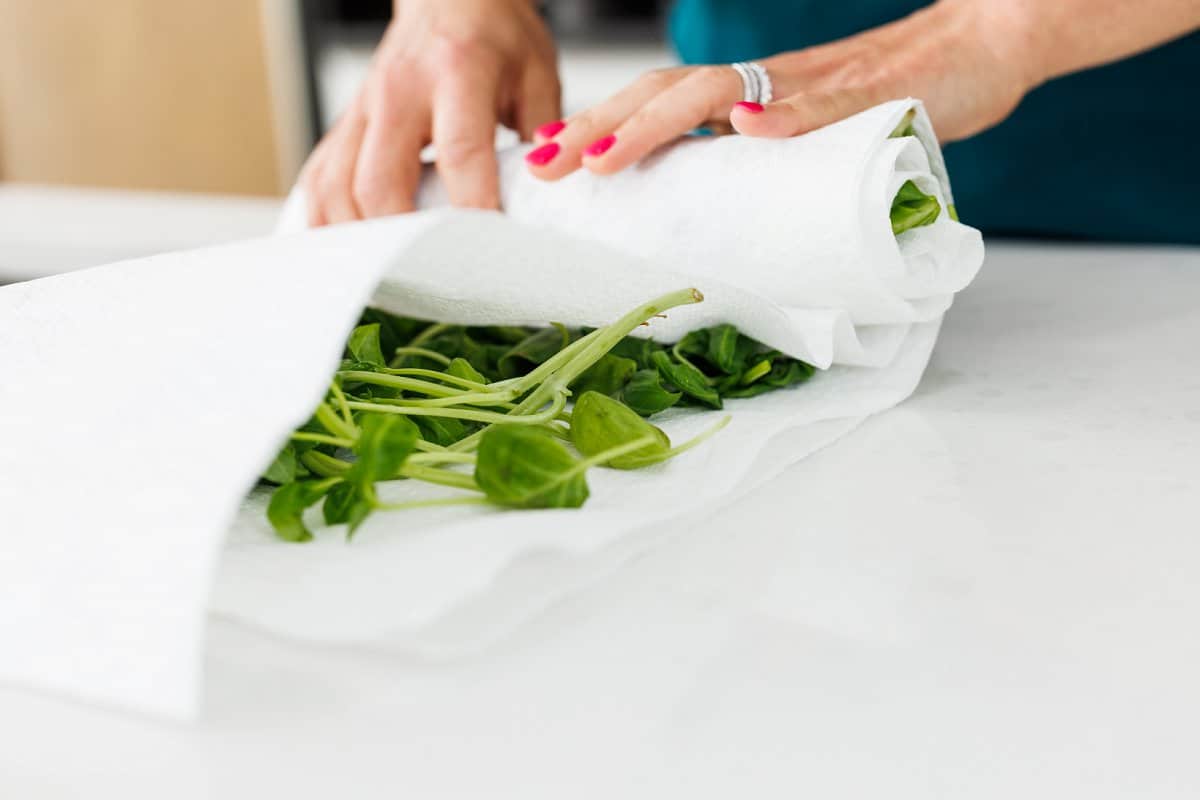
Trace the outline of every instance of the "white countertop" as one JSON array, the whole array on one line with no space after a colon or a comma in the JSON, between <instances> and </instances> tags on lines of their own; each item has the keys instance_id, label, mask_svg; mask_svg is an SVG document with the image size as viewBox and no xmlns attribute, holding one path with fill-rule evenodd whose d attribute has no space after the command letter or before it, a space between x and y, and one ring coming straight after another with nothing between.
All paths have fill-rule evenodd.
<instances>
[{"instance_id":1,"label":"white countertop","mask_svg":"<svg viewBox=\"0 0 1200 800\"><path fill-rule=\"evenodd\" d=\"M478 659L439 665L381 652L313 648L265 637L217 619L210 629L205 716L195 728L165 725L10 688L0 689L0 797L241 798L694 798L1194 798L1200 795L1196 721L1200 712L1200 250L993 243L982 275L952 309L929 370L916 396L712 518L679 531L653 553L592 586Z\"/></svg>"},{"instance_id":2,"label":"white countertop","mask_svg":"<svg viewBox=\"0 0 1200 800\"><path fill-rule=\"evenodd\" d=\"M272 231L283 204L281 199L153 192L26 184L0 183L0 283L35 278L127 259L266 235Z\"/></svg>"}]
</instances>

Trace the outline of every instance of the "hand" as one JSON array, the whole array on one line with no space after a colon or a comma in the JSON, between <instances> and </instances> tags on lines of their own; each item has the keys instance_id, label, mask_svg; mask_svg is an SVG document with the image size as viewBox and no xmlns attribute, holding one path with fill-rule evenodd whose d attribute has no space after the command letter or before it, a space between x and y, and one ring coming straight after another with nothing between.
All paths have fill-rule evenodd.
<instances>
[{"instance_id":1,"label":"hand","mask_svg":"<svg viewBox=\"0 0 1200 800\"><path fill-rule=\"evenodd\" d=\"M743 88L737 73L727 65L672 68L649 73L602 104L572 117L557 131L528 156L530 171L542 178L556 180L583 166L597 174L611 174L632 165L659 147L698 127L733 129L751 136L788 137L824 126L884 101L911 95L924 100L939 135L946 141L964 138L1003 120L1042 77L1030 57L1024 19L1006 3L975 0L943 0L895 23L833 43L763 59L774 86L776 101L763 106L741 103Z\"/></svg>"},{"instance_id":2,"label":"hand","mask_svg":"<svg viewBox=\"0 0 1200 800\"><path fill-rule=\"evenodd\" d=\"M560 116L560 92L553 41L531 0L399 0L394 19L376 53L366 82L350 108L314 150L300 177L308 195L308 225L317 226L411 211L421 173L420 150L431 141L435 146L438 171L453 205L497 209L499 197L494 141L497 121L518 131L527 141L539 125Z\"/></svg>"}]
</instances>

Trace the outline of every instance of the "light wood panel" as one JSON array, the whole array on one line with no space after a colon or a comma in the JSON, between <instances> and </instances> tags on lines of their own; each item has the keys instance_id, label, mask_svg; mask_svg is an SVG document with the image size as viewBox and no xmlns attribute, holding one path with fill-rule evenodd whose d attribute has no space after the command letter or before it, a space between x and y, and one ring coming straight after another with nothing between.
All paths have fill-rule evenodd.
<instances>
[{"instance_id":1,"label":"light wood panel","mask_svg":"<svg viewBox=\"0 0 1200 800\"><path fill-rule=\"evenodd\" d=\"M276 129L259 2L255 0L0 0L0 175L4 180L63 183L132 188L276 195L288 180L276 140Z\"/></svg>"}]
</instances>

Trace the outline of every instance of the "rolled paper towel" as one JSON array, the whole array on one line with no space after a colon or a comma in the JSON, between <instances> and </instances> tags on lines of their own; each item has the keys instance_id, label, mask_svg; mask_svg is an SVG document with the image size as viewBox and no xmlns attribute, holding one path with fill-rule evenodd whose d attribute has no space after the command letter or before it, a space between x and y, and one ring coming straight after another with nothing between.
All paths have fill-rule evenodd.
<instances>
[{"instance_id":1,"label":"rolled paper towel","mask_svg":"<svg viewBox=\"0 0 1200 800\"><path fill-rule=\"evenodd\" d=\"M752 336L823 367L833 363L882 365L894 357L899 325L936 319L947 309L952 295L972 281L984 258L980 233L952 218L953 197L937 139L919 100L891 101L822 129L791 139L760 139L741 136L694 137L665 148L637 166L612 176L598 177L582 170L554 184L538 180L527 171L521 147L500 154L502 201L507 219L637 256L689 284L706 286L705 321L732 321ZM907 181L937 199L941 212L933 223L894 235L888 215L893 201ZM419 208L446 206L444 187L430 169L419 188ZM305 195L294 190L284 211L280 231L303 229ZM469 314L479 299L464 296L459 322L498 321ZM541 318L575 323L530 297ZM631 284L623 305L631 306L650 293ZM562 263L560 281L572 282L571 263ZM504 278L480 276L481 291ZM430 311L400 302L397 313ZM658 336L681 336L683 328L667 328Z\"/></svg>"}]
</instances>

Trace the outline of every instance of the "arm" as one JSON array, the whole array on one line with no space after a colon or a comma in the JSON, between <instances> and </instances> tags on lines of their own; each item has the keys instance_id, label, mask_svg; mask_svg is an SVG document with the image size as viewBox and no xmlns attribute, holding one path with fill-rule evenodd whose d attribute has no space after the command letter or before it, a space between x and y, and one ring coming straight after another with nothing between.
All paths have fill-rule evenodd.
<instances>
[{"instance_id":1,"label":"arm","mask_svg":"<svg viewBox=\"0 0 1200 800\"><path fill-rule=\"evenodd\" d=\"M1040 82L1122 59L1153 48L1200 28L1200 0L1010 0L1017 41L1027 51Z\"/></svg>"},{"instance_id":2,"label":"arm","mask_svg":"<svg viewBox=\"0 0 1200 800\"><path fill-rule=\"evenodd\" d=\"M697 127L729 127L751 136L788 137L818 128L884 101L909 95L924 99L939 136L948 141L965 138L1003 121L1029 91L1053 77L1120 59L1200 27L1200 0L940 0L899 21L832 43L762 59L774 82L776 100L764 106L741 103L741 81L729 66L686 67L650 73L599 106L568 119L552 139L528 156L532 173L545 179L556 180L582 166L598 174L610 174L631 165L659 146Z\"/></svg>"}]
</instances>

